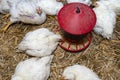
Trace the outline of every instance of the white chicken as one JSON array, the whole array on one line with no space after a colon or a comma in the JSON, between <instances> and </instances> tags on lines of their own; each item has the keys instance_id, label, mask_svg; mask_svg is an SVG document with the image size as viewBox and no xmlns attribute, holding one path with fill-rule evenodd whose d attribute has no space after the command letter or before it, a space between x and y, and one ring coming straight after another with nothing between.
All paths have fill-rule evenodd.
<instances>
[{"instance_id":1,"label":"white chicken","mask_svg":"<svg viewBox=\"0 0 120 80\"><path fill-rule=\"evenodd\" d=\"M18 0L12 7L10 11L11 15L11 19L10 17L11 22L16 22L21 21L25 23L35 24L39 24L43 23L46 19L46 15L43 10L42 12L41 9L37 4L37 0L36 2L33 0Z\"/></svg>"},{"instance_id":2,"label":"white chicken","mask_svg":"<svg viewBox=\"0 0 120 80\"><path fill-rule=\"evenodd\" d=\"M70 66L66 68L65 69L62 75L63 78L60 80L101 80L93 71L86 67L81 65L72 65L74 66Z\"/></svg>"},{"instance_id":3,"label":"white chicken","mask_svg":"<svg viewBox=\"0 0 120 80\"><path fill-rule=\"evenodd\" d=\"M96 33L101 35L105 38L110 39L112 36L113 30L115 26L116 20L116 16L115 12L108 7L102 3L98 1L95 3L97 4L95 8L93 9L96 14L97 20L97 22L94 28L94 30Z\"/></svg>"},{"instance_id":4,"label":"white chicken","mask_svg":"<svg viewBox=\"0 0 120 80\"><path fill-rule=\"evenodd\" d=\"M54 32L50 32L48 29L44 28L39 29L28 33L27 33L21 42L18 46L18 49L22 51L26 51L27 54L34 56L40 57L50 55L56 48L58 44L58 42L61 38L61 36L53 33Z\"/></svg>"},{"instance_id":5,"label":"white chicken","mask_svg":"<svg viewBox=\"0 0 120 80\"><path fill-rule=\"evenodd\" d=\"M99 1L103 3L111 9L115 11L117 13L115 14L120 14L120 0L101 0Z\"/></svg>"},{"instance_id":6,"label":"white chicken","mask_svg":"<svg viewBox=\"0 0 120 80\"><path fill-rule=\"evenodd\" d=\"M67 3L78 2L83 3L87 5L90 5L92 3L91 0L67 0Z\"/></svg>"},{"instance_id":7,"label":"white chicken","mask_svg":"<svg viewBox=\"0 0 120 80\"><path fill-rule=\"evenodd\" d=\"M41 7L43 11L45 11L46 14L51 15L57 15L59 11L63 6L63 3L61 2L59 2L55 0L40 0L38 4L39 4L40 8Z\"/></svg>"},{"instance_id":8,"label":"white chicken","mask_svg":"<svg viewBox=\"0 0 120 80\"><path fill-rule=\"evenodd\" d=\"M21 22L33 24L41 24L46 20L46 16L45 12L41 10L40 6L37 5L38 1L36 0L17 0L12 6L10 10L11 18L10 16L10 21L6 27L4 27L2 31L6 31L6 30L9 26L10 25L13 23L21 21Z\"/></svg>"},{"instance_id":9,"label":"white chicken","mask_svg":"<svg viewBox=\"0 0 120 80\"><path fill-rule=\"evenodd\" d=\"M50 72L50 65L52 61L53 57L53 55L49 56L48 56L40 58L34 58L28 59L19 63L16 68L15 71L14 76L13 74L11 80L47 80L49 76Z\"/></svg>"}]
</instances>

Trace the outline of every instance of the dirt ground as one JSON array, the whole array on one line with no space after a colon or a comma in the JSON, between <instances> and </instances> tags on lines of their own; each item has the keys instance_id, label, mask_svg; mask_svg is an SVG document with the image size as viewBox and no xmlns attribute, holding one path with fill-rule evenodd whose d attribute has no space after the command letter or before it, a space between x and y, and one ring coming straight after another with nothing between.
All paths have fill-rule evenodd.
<instances>
[{"instance_id":1,"label":"dirt ground","mask_svg":"<svg viewBox=\"0 0 120 80\"><path fill-rule=\"evenodd\" d=\"M89 47L85 50L80 52L74 53L68 52L64 50L60 47L58 46L54 53L53 51L54 58L51 65L51 72L50 76L48 80L59 80L59 78L61 75L65 67L75 64L85 65L86 66L91 69L103 80L120 80L120 18L119 16L117 17L116 28L114 29L113 38L110 40L108 40L98 35L93 32L93 39ZM25 34L30 31L44 27L47 28L52 31L55 32L55 28L58 26L59 26L57 22L57 17L55 16L47 16L47 18L46 22L41 25L32 25L21 23L16 23L11 25L8 30L4 33L0 33L0 80L10 80L14 72L16 66L19 62L31 57L23 52L23 53L16 52L16 47L21 41ZM8 23L9 19L2 19L2 15L3 16L1 13L0 18L0 26L3 26Z\"/></svg>"}]
</instances>

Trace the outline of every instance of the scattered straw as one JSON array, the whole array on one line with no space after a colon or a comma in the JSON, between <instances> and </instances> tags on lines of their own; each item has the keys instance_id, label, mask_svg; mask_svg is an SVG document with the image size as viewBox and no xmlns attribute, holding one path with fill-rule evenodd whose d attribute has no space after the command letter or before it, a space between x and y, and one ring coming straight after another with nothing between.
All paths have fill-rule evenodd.
<instances>
[{"instance_id":1,"label":"scattered straw","mask_svg":"<svg viewBox=\"0 0 120 80\"><path fill-rule=\"evenodd\" d=\"M93 39L91 45L84 51L79 52L75 53L71 53L66 51L62 49L58 46L54 53L54 58L51 65L51 72L50 76L48 80L59 80L63 71L66 67L71 65L78 64L84 65L88 67L98 74L99 77L103 80L120 80L120 21L117 21L116 25L118 26L114 29L114 36L112 40L107 40L98 35L97 36L94 32L93 35ZM5 32L7 33L0 33L0 80L10 80L14 72L16 66L19 62L29 58L31 57L27 55L23 52L23 53L16 52L16 50L15 48L20 42L26 33L30 31L44 27L47 28L52 31L55 32L56 26L59 26L57 22L57 18L54 16L48 16L47 20L44 24L40 25L31 25L20 23L16 23L10 26L10 28ZM2 26L6 24L9 20L9 19L1 20L0 26ZM4 15L0 15L0 19L2 16ZM119 20L120 16L118 19Z\"/></svg>"}]
</instances>

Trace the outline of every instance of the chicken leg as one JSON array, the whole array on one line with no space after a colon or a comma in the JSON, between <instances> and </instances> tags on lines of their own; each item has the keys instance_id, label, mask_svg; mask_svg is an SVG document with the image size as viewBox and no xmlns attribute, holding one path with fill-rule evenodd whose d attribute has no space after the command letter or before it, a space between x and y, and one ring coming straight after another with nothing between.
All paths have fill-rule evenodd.
<instances>
[{"instance_id":1,"label":"chicken leg","mask_svg":"<svg viewBox=\"0 0 120 80\"><path fill-rule=\"evenodd\" d=\"M1 30L2 32L6 32L9 27L9 26L13 23L9 21L6 26L4 26Z\"/></svg>"},{"instance_id":2,"label":"chicken leg","mask_svg":"<svg viewBox=\"0 0 120 80\"><path fill-rule=\"evenodd\" d=\"M6 19L11 15L9 13L7 14L5 14L2 18L2 19Z\"/></svg>"},{"instance_id":3,"label":"chicken leg","mask_svg":"<svg viewBox=\"0 0 120 80\"><path fill-rule=\"evenodd\" d=\"M115 43L120 43L120 40L110 40Z\"/></svg>"},{"instance_id":4,"label":"chicken leg","mask_svg":"<svg viewBox=\"0 0 120 80\"><path fill-rule=\"evenodd\" d=\"M59 80L69 80L64 78L65 77L60 77Z\"/></svg>"},{"instance_id":5,"label":"chicken leg","mask_svg":"<svg viewBox=\"0 0 120 80\"><path fill-rule=\"evenodd\" d=\"M117 17L117 20L120 21L120 17Z\"/></svg>"}]
</instances>

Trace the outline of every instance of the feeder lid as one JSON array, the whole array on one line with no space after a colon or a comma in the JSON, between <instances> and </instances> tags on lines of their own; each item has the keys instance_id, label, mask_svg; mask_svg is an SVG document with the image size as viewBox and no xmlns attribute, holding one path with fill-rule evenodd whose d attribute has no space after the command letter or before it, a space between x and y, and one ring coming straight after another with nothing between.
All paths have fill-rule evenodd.
<instances>
[{"instance_id":1,"label":"feeder lid","mask_svg":"<svg viewBox=\"0 0 120 80\"><path fill-rule=\"evenodd\" d=\"M59 11L58 16L58 22L61 28L65 31L71 34L75 35L79 35L87 33L91 31L94 27L96 23L96 16L93 10L88 6L82 3L71 3L67 4Z\"/></svg>"}]
</instances>

